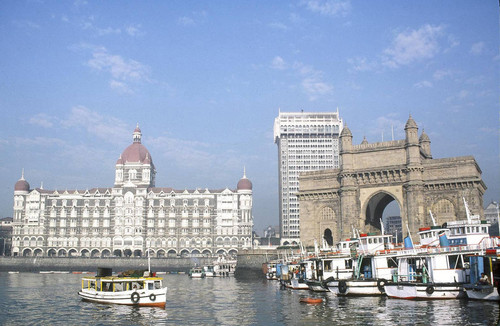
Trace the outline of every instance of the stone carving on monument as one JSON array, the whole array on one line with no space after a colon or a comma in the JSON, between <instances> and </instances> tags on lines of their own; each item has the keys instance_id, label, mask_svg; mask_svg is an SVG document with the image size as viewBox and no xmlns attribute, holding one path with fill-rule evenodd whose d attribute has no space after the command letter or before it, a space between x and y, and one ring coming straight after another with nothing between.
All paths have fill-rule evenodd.
<instances>
[{"instance_id":1,"label":"stone carving on monument","mask_svg":"<svg viewBox=\"0 0 500 326\"><path fill-rule=\"evenodd\" d=\"M431 154L430 139L424 130L418 137L418 127L411 114L405 126L405 139L373 143L368 143L365 138L360 145L353 145L351 132L346 125L340 134L340 168L302 173L299 180L300 228L301 242L307 246L313 246L316 239L320 244L324 238L330 245L340 240L351 237L353 228L366 232L380 232L383 211L389 203L396 201L399 207L404 231L407 224L411 233L416 235L418 228L432 223L429 212L431 210L438 224L453 220L466 219L466 212L463 203L463 197L467 201L471 210L476 214L483 216L483 197L486 187L482 180L480 168L473 156L433 159Z\"/></svg>"}]
</instances>

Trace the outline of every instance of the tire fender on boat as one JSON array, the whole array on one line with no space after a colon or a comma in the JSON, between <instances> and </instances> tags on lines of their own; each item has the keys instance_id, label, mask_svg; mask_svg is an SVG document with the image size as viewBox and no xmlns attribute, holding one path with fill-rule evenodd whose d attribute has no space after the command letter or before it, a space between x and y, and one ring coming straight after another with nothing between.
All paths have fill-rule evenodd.
<instances>
[{"instance_id":1,"label":"tire fender on boat","mask_svg":"<svg viewBox=\"0 0 500 326\"><path fill-rule=\"evenodd\" d=\"M346 293L347 289L347 285L345 280L340 280L338 284L338 289L339 293L344 294Z\"/></svg>"},{"instance_id":2,"label":"tire fender on boat","mask_svg":"<svg viewBox=\"0 0 500 326\"><path fill-rule=\"evenodd\" d=\"M156 299L156 295L153 293L149 295L149 298L151 301L155 301Z\"/></svg>"},{"instance_id":3,"label":"tire fender on boat","mask_svg":"<svg viewBox=\"0 0 500 326\"><path fill-rule=\"evenodd\" d=\"M385 291L384 287L386 282L384 281L386 280L381 279L377 281L377 286L379 291L383 293L385 292Z\"/></svg>"},{"instance_id":4,"label":"tire fender on boat","mask_svg":"<svg viewBox=\"0 0 500 326\"><path fill-rule=\"evenodd\" d=\"M138 303L140 299L140 296L138 292L133 292L131 295L131 301L134 303Z\"/></svg>"},{"instance_id":5,"label":"tire fender on boat","mask_svg":"<svg viewBox=\"0 0 500 326\"><path fill-rule=\"evenodd\" d=\"M435 289L434 288L432 285L428 285L430 286L427 286L426 290L425 290L427 294L431 295L432 294L433 294Z\"/></svg>"}]
</instances>

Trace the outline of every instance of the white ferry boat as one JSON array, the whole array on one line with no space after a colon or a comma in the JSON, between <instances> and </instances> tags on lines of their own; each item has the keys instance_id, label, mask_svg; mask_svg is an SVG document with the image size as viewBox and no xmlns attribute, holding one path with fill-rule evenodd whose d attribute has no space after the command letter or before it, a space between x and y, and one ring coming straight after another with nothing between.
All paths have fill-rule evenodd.
<instances>
[{"instance_id":1,"label":"white ferry boat","mask_svg":"<svg viewBox=\"0 0 500 326\"><path fill-rule=\"evenodd\" d=\"M163 287L162 282L162 278L158 277L146 270L134 271L125 272L116 276L112 276L112 270L108 268L99 268L96 277L86 277L82 278L81 289L78 293L82 300L87 301L108 304L114 304L144 306L160 307L164 309L166 302L167 287Z\"/></svg>"},{"instance_id":2,"label":"white ferry boat","mask_svg":"<svg viewBox=\"0 0 500 326\"><path fill-rule=\"evenodd\" d=\"M424 248L408 250L397 257L398 265L398 270L392 281L385 284L385 291L388 296L393 298L408 299L453 299L465 297L464 284L470 282L471 277L470 272L470 258L476 255L481 255L481 250L458 247L451 247L441 248L437 247L435 248Z\"/></svg>"},{"instance_id":3,"label":"white ferry boat","mask_svg":"<svg viewBox=\"0 0 500 326\"><path fill-rule=\"evenodd\" d=\"M188 274L190 278L205 278L206 275L204 269L200 267L193 267L195 268L191 268Z\"/></svg>"},{"instance_id":4,"label":"white ferry boat","mask_svg":"<svg viewBox=\"0 0 500 326\"><path fill-rule=\"evenodd\" d=\"M345 259L338 260L339 264L346 263L343 267L344 271L348 272L339 277L338 272L336 277L332 280L327 280L326 285L330 292L334 293L339 296L375 296L384 294L384 286L387 281L391 279L396 270L396 263L394 259L396 253L390 253L394 248L392 241L392 235L376 235L375 233L359 234L359 246L356 251L357 258L351 260Z\"/></svg>"}]
</instances>

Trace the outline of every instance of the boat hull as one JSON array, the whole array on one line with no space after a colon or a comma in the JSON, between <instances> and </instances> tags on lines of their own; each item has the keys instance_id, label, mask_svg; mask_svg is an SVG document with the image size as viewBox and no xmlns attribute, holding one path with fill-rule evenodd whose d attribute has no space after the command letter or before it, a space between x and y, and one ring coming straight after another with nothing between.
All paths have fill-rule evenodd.
<instances>
[{"instance_id":1,"label":"boat hull","mask_svg":"<svg viewBox=\"0 0 500 326\"><path fill-rule=\"evenodd\" d=\"M107 304L129 305L138 306L164 307L166 303L167 288L162 289L145 291L133 291L111 292L98 291L85 289L78 292L78 295L85 301Z\"/></svg>"},{"instance_id":2,"label":"boat hull","mask_svg":"<svg viewBox=\"0 0 500 326\"><path fill-rule=\"evenodd\" d=\"M308 280L306 283L311 291L318 292L328 292L329 290L323 286L321 281L317 281Z\"/></svg>"},{"instance_id":3,"label":"boat hull","mask_svg":"<svg viewBox=\"0 0 500 326\"><path fill-rule=\"evenodd\" d=\"M333 293L339 296L379 296L384 293L383 288L383 283L379 280L335 280L327 283L328 290Z\"/></svg>"},{"instance_id":4,"label":"boat hull","mask_svg":"<svg viewBox=\"0 0 500 326\"><path fill-rule=\"evenodd\" d=\"M309 290L309 286L304 282L300 282L299 279L292 278L289 283L286 284L286 287L297 290Z\"/></svg>"},{"instance_id":5,"label":"boat hull","mask_svg":"<svg viewBox=\"0 0 500 326\"><path fill-rule=\"evenodd\" d=\"M475 300L500 301L500 296L498 292L498 288L490 285L488 286L482 286L480 285L478 286L465 287L466 295L467 293L468 298Z\"/></svg>"},{"instance_id":6,"label":"boat hull","mask_svg":"<svg viewBox=\"0 0 500 326\"><path fill-rule=\"evenodd\" d=\"M387 283L385 286L386 295L392 298L395 298L411 300L417 300L456 299L466 297L462 284L452 283L437 283L433 284L429 283L405 283L402 282L398 283Z\"/></svg>"}]
</instances>

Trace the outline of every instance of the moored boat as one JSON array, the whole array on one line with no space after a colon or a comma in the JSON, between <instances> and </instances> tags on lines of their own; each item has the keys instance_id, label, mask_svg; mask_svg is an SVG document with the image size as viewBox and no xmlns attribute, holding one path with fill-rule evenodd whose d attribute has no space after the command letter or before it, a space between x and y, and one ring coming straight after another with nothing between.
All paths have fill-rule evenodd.
<instances>
[{"instance_id":1,"label":"moored boat","mask_svg":"<svg viewBox=\"0 0 500 326\"><path fill-rule=\"evenodd\" d=\"M470 257L470 283L463 286L469 299L477 300L500 301L499 289L500 285L500 263L498 259L497 249L487 249L485 255Z\"/></svg>"},{"instance_id":2,"label":"moored boat","mask_svg":"<svg viewBox=\"0 0 500 326\"><path fill-rule=\"evenodd\" d=\"M188 274L190 278L203 278L206 276L204 271L203 268L199 267L193 267L195 268L191 268Z\"/></svg>"},{"instance_id":3,"label":"moored boat","mask_svg":"<svg viewBox=\"0 0 500 326\"><path fill-rule=\"evenodd\" d=\"M158 277L146 270L132 271L125 272L113 277L111 269L105 268L99 268L96 277L91 276L82 278L81 289L78 294L83 300L98 303L143 306L148 306L165 308L166 302L167 287L163 287L162 278Z\"/></svg>"},{"instance_id":4,"label":"moored boat","mask_svg":"<svg viewBox=\"0 0 500 326\"><path fill-rule=\"evenodd\" d=\"M388 296L393 298L422 300L425 299L453 299L465 297L464 285L470 278L470 270L468 267L470 263L470 258L481 253L479 250L468 250L465 248L456 247L454 248L429 248L425 251L413 250L409 250L397 257L398 265L398 270L392 281L385 283L385 291Z\"/></svg>"}]
</instances>

